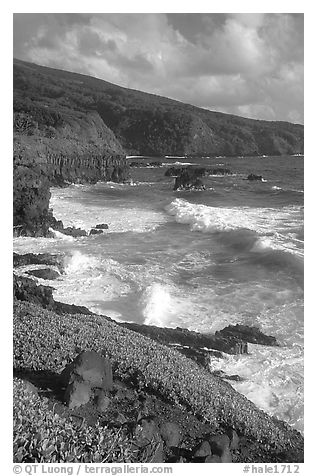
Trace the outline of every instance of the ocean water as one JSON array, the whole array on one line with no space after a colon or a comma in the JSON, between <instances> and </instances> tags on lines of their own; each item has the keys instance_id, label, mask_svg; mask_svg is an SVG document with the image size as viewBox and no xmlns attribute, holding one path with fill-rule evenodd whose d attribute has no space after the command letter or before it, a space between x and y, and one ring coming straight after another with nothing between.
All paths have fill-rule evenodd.
<instances>
[{"instance_id":1,"label":"ocean water","mask_svg":"<svg viewBox=\"0 0 317 476\"><path fill-rule=\"evenodd\" d=\"M228 158L163 158L163 168L131 168L133 184L98 183L94 185L72 185L64 189L53 188L51 202L55 217L62 220L65 226L74 225L88 230L98 223L109 223L109 228L104 234L74 239L57 233L54 239L15 238L14 249L18 252L57 252L65 254L66 274L56 281L46 282L54 287L54 295L57 300L86 306L95 312L108 315L117 320L172 327L178 326L202 332L213 332L231 324L257 325L264 333L277 337L281 347L275 348L249 344L249 355L227 356L223 359L213 358L210 365L213 370L223 370L229 374L239 374L244 381L231 384L265 411L286 421L303 432L303 239L303 157L286 157ZM227 167L234 173L229 176L214 176L204 179L206 191L173 191L174 178L163 176L168 166L192 163L213 167ZM250 182L245 179L250 172L263 175L265 182Z\"/></svg>"}]
</instances>

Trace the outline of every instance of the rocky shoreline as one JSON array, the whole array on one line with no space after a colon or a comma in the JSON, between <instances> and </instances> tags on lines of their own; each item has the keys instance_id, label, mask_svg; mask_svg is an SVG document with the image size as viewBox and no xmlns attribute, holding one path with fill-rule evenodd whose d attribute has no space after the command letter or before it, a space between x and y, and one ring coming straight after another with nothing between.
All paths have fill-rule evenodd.
<instances>
[{"instance_id":1,"label":"rocky shoreline","mask_svg":"<svg viewBox=\"0 0 317 476\"><path fill-rule=\"evenodd\" d=\"M70 426L79 433L78 424L82 425L94 440L101 424L118 431L130 456L121 461L149 462L303 462L303 436L284 423L268 416L231 387L227 382L238 378L210 372L207 361L214 355L221 357L222 353L247 353L247 342L269 345L279 345L274 337L262 334L258 329L240 325L230 326L212 335L201 334L179 328L173 329L125 323L118 324L105 316L98 316L83 307L55 302L52 296L52 288L38 284L34 278L26 278L16 274L14 278L15 309L14 314L14 370L17 408L31 396L44 411L54 415L57 429L61 424ZM69 378L66 387L61 372L79 353L90 350L109 360L113 374L113 388L100 391L100 385L93 387L80 377L79 381ZM39 264L63 273L63 262L61 256L30 253L26 255L14 255L15 272L24 265ZM38 444L33 443L33 453L40 452L44 461L72 461L62 457L57 446L52 445L51 454L44 457ZM16 443L15 462L29 461L30 453ZM21 437L26 429L22 425L17 432ZM90 452L87 457L92 463L94 457Z\"/></svg>"}]
</instances>

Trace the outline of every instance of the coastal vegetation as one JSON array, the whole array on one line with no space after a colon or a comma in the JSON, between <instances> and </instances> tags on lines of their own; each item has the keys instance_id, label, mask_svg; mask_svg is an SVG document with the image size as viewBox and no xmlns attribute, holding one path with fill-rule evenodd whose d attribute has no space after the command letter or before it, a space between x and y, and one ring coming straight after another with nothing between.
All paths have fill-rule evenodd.
<instances>
[{"instance_id":1,"label":"coastal vegetation","mask_svg":"<svg viewBox=\"0 0 317 476\"><path fill-rule=\"evenodd\" d=\"M88 424L86 418L81 430L77 432L73 422L65 424L55 413L58 406L58 385L59 377L65 366L69 363L83 350L93 350L111 361L115 380L130 386L145 399L158 398L167 405L170 411L169 421L174 421L178 411L183 415L183 433L191 434L191 418L195 418L196 424L204 423L204 432L212 435L223 434L231 428L239 435L247 449L241 454L238 449L233 455L235 461L302 461L303 439L300 433L292 429L286 424L266 414L232 388L229 384L214 376L191 360L172 349L96 315L68 314L59 315L34 304L16 301L14 308L14 367L16 375L20 378L33 381L41 389L34 398L35 405L30 405L21 381L15 383L15 411L14 415L15 439L15 461L25 462L36 461L70 461L94 461L95 453L101 453L97 441L103 436L105 440L101 458L109 453L111 438L118 458L105 461L131 461L131 447L134 441L132 436L125 440L124 423L130 417L126 416L117 429L118 434L116 439L106 425L102 431L99 426ZM74 438L73 443L69 442L71 457L63 456L60 445L70 434ZM85 453L82 439L87 424ZM192 450L197 442L191 441L187 451ZM52 409L45 416L47 405ZM63 416L69 420L69 413ZM107 419L111 428L111 419ZM59 432L64 426L64 433ZM149 415L145 413L138 418ZM123 447L127 452L125 457Z\"/></svg>"}]
</instances>

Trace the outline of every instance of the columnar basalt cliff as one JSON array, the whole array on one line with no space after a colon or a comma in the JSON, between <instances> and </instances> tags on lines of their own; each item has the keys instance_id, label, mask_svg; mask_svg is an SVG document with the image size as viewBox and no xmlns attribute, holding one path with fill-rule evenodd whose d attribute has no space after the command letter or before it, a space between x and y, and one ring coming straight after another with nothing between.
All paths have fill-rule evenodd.
<instances>
[{"instance_id":1,"label":"columnar basalt cliff","mask_svg":"<svg viewBox=\"0 0 317 476\"><path fill-rule=\"evenodd\" d=\"M123 182L129 178L129 166L120 146L110 149L108 144L84 144L78 141L63 139L46 138L38 135L30 135L16 134L14 144L13 176L14 180L14 235L47 236L50 227L61 229L61 224L56 221L49 208L50 192L50 185L64 186L69 183L95 183L99 181L108 181Z\"/></svg>"}]
</instances>

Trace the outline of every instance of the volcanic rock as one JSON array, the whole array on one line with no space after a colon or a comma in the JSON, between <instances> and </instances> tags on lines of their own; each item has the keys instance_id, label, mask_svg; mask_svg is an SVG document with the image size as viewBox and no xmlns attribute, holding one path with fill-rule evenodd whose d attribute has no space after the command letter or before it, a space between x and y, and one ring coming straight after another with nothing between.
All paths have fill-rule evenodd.
<instances>
[{"instance_id":1,"label":"volcanic rock","mask_svg":"<svg viewBox=\"0 0 317 476\"><path fill-rule=\"evenodd\" d=\"M240 339L245 342L253 343L258 344L270 346L279 346L276 338L272 336L268 336L263 333L256 327L237 324L234 326L230 325L221 330L216 332L215 336L227 338L236 338Z\"/></svg>"},{"instance_id":2,"label":"volcanic rock","mask_svg":"<svg viewBox=\"0 0 317 476\"><path fill-rule=\"evenodd\" d=\"M103 234L103 230L101 229L96 229L94 228L90 230L89 235L89 236L94 235Z\"/></svg>"},{"instance_id":3,"label":"volcanic rock","mask_svg":"<svg viewBox=\"0 0 317 476\"><path fill-rule=\"evenodd\" d=\"M105 229L108 229L109 227L109 225L104 223L100 224L97 224L95 227L95 229L103 229L101 230Z\"/></svg>"},{"instance_id":4,"label":"volcanic rock","mask_svg":"<svg viewBox=\"0 0 317 476\"><path fill-rule=\"evenodd\" d=\"M57 272L50 268L45 268L43 269L37 269L28 271L27 274L43 279L48 280L52 280L56 279L61 275Z\"/></svg>"},{"instance_id":5,"label":"volcanic rock","mask_svg":"<svg viewBox=\"0 0 317 476\"><path fill-rule=\"evenodd\" d=\"M177 447L179 446L182 439L182 431L180 427L177 423L169 422L164 422L160 427L160 433L167 447Z\"/></svg>"},{"instance_id":6,"label":"volcanic rock","mask_svg":"<svg viewBox=\"0 0 317 476\"><path fill-rule=\"evenodd\" d=\"M65 401L70 409L76 408L89 402L92 395L91 385L80 378L76 376L68 385L65 392Z\"/></svg>"},{"instance_id":7,"label":"volcanic rock","mask_svg":"<svg viewBox=\"0 0 317 476\"><path fill-rule=\"evenodd\" d=\"M112 390L113 386L112 369L110 361L94 351L83 351L68 365L66 366L61 375L61 378L64 384L68 385L75 380L79 378L92 388L100 388L104 390Z\"/></svg>"},{"instance_id":8,"label":"volcanic rock","mask_svg":"<svg viewBox=\"0 0 317 476\"><path fill-rule=\"evenodd\" d=\"M16 267L30 265L42 265L55 266L61 271L59 272L64 272L64 260L63 256L46 253L35 254L31 253L23 254L21 255L14 252L13 255L13 266Z\"/></svg>"},{"instance_id":9,"label":"volcanic rock","mask_svg":"<svg viewBox=\"0 0 317 476\"><path fill-rule=\"evenodd\" d=\"M193 453L193 457L196 458L201 458L209 456L212 454L210 445L208 441L204 440L194 449Z\"/></svg>"},{"instance_id":10,"label":"volcanic rock","mask_svg":"<svg viewBox=\"0 0 317 476\"><path fill-rule=\"evenodd\" d=\"M247 180L252 181L262 181L263 178L262 175L257 175L252 173L248 175Z\"/></svg>"}]
</instances>

